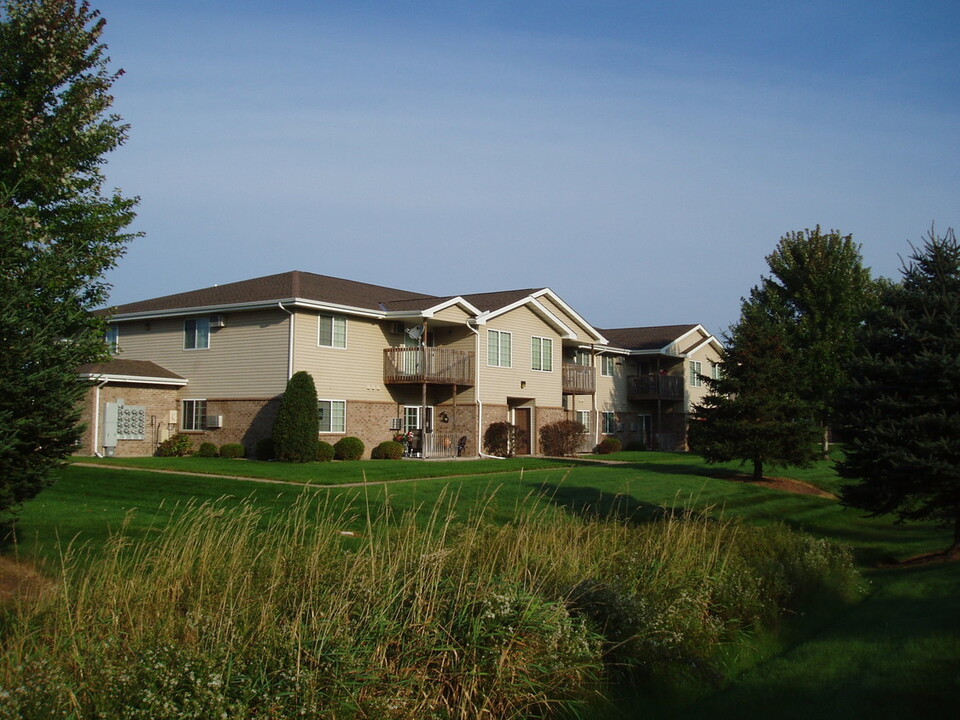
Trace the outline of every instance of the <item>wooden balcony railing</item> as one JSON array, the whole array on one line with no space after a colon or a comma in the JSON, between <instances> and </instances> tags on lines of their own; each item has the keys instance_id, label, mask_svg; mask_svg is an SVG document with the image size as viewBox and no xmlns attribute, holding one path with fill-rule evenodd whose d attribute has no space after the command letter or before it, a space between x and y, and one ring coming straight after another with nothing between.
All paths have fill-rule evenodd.
<instances>
[{"instance_id":1,"label":"wooden balcony railing","mask_svg":"<svg viewBox=\"0 0 960 720\"><path fill-rule=\"evenodd\" d=\"M421 383L470 386L474 385L475 356L473 352L448 348L393 347L384 349L384 382L388 384L417 384Z\"/></svg>"},{"instance_id":2,"label":"wooden balcony railing","mask_svg":"<svg viewBox=\"0 0 960 720\"><path fill-rule=\"evenodd\" d=\"M674 375L648 374L628 378L628 398L634 400L647 400L651 399L672 400L684 400L684 376Z\"/></svg>"},{"instance_id":3,"label":"wooden balcony railing","mask_svg":"<svg viewBox=\"0 0 960 720\"><path fill-rule=\"evenodd\" d=\"M562 368L562 393L571 395L594 394L596 391L595 374L595 368L590 366L584 366L571 363L563 363Z\"/></svg>"}]
</instances>

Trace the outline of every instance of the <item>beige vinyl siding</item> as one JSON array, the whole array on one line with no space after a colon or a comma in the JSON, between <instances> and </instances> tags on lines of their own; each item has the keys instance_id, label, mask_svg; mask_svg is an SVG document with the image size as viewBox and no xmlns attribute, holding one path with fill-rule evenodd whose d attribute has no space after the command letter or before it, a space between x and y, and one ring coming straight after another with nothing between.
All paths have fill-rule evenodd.
<instances>
[{"instance_id":1,"label":"beige vinyl siding","mask_svg":"<svg viewBox=\"0 0 960 720\"><path fill-rule=\"evenodd\" d=\"M298 312L296 318L296 331L294 371L305 370L313 376L318 396L324 398L344 399L348 401L347 413L349 418L349 400L391 402L383 381L383 350L402 337L387 334L387 328L377 320L343 315L346 319L346 348L322 347L318 345L318 320L320 313ZM336 313L321 313L327 315Z\"/></svg>"},{"instance_id":2,"label":"beige vinyl siding","mask_svg":"<svg viewBox=\"0 0 960 720\"><path fill-rule=\"evenodd\" d=\"M627 373L630 361L624 356L612 355L614 360L613 375L602 375L603 355L599 354L595 357L597 390L596 397L597 407L606 410L621 409L629 407L627 392Z\"/></svg>"},{"instance_id":3,"label":"beige vinyl siding","mask_svg":"<svg viewBox=\"0 0 960 720\"><path fill-rule=\"evenodd\" d=\"M434 318L428 319L428 325L433 321L440 321L461 324L465 324L468 318L471 317L464 309L457 305L454 305L436 313Z\"/></svg>"},{"instance_id":4,"label":"beige vinyl siding","mask_svg":"<svg viewBox=\"0 0 960 720\"><path fill-rule=\"evenodd\" d=\"M714 364L719 361L720 357L716 349L710 345L705 345L684 361L685 383L685 412L692 412L692 408L697 404L711 391L705 382L699 387L692 386L689 381L691 372L690 365L691 361L699 361L701 365L701 374L710 377Z\"/></svg>"},{"instance_id":5,"label":"beige vinyl siding","mask_svg":"<svg viewBox=\"0 0 960 720\"><path fill-rule=\"evenodd\" d=\"M561 402L562 375L561 370L561 339L556 330L525 306L521 306L480 327L480 346L481 398L485 403L504 404L507 398L531 398L539 406L559 406ZM487 339L490 329L512 333L512 368L488 366ZM531 340L534 336L552 339L552 356L553 372L534 371L531 367ZM520 387L523 381L526 387Z\"/></svg>"},{"instance_id":6,"label":"beige vinyl siding","mask_svg":"<svg viewBox=\"0 0 960 720\"><path fill-rule=\"evenodd\" d=\"M211 329L208 349L184 350L184 317L120 322L121 351L118 358L150 360L188 379L188 383L179 394L184 397L248 398L253 397L272 397L284 392L287 377L288 355L288 315L278 310L257 310L219 314L225 319L225 328Z\"/></svg>"},{"instance_id":7,"label":"beige vinyl siding","mask_svg":"<svg viewBox=\"0 0 960 720\"><path fill-rule=\"evenodd\" d=\"M558 305L546 297L542 296L537 298L540 303L558 318L577 335L576 340L582 343L591 343L596 341L595 337L587 332L586 328Z\"/></svg>"}]
</instances>

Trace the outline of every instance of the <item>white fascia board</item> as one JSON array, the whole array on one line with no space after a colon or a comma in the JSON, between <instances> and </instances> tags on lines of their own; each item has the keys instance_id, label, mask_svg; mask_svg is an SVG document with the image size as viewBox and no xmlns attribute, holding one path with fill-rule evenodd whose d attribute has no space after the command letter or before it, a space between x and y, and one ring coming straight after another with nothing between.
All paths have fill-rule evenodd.
<instances>
[{"instance_id":1,"label":"white fascia board","mask_svg":"<svg viewBox=\"0 0 960 720\"><path fill-rule=\"evenodd\" d=\"M630 356L634 354L633 352L628 349L614 347L612 346L605 346L603 347L594 348L601 354L614 354L619 355Z\"/></svg>"},{"instance_id":2,"label":"white fascia board","mask_svg":"<svg viewBox=\"0 0 960 720\"><path fill-rule=\"evenodd\" d=\"M187 379L167 378L160 378L149 376L135 376L104 373L81 373L78 377L95 382L105 382L139 384L164 385L175 385L181 387L189 383Z\"/></svg>"},{"instance_id":3,"label":"white fascia board","mask_svg":"<svg viewBox=\"0 0 960 720\"><path fill-rule=\"evenodd\" d=\"M719 351L723 349L722 344L713 336L709 336L688 351L685 356L688 357L692 355L708 345L712 345Z\"/></svg>"},{"instance_id":4,"label":"white fascia board","mask_svg":"<svg viewBox=\"0 0 960 720\"><path fill-rule=\"evenodd\" d=\"M710 335L702 325L698 324L690 330L685 333L674 340L672 344L680 344L682 340L686 339L686 338L695 333L700 332L704 338L708 337Z\"/></svg>"},{"instance_id":5,"label":"white fascia board","mask_svg":"<svg viewBox=\"0 0 960 720\"><path fill-rule=\"evenodd\" d=\"M503 307L493 311L488 311L477 318L477 324L484 324L494 318L512 311L525 305L532 305L537 313L564 336L564 339L576 339L576 334L565 324L531 295L529 295L521 299Z\"/></svg>"},{"instance_id":6,"label":"white fascia board","mask_svg":"<svg viewBox=\"0 0 960 720\"><path fill-rule=\"evenodd\" d=\"M579 324L591 335L596 339L598 344L607 344L608 342L597 330L578 313L549 288L544 288L532 294L534 298L546 295L553 302L559 306Z\"/></svg>"},{"instance_id":7,"label":"white fascia board","mask_svg":"<svg viewBox=\"0 0 960 720\"><path fill-rule=\"evenodd\" d=\"M670 348L674 345L672 343L664 348L656 349L634 350L629 350L629 354L632 356L664 356L678 358L684 357L683 355L675 352L670 352Z\"/></svg>"},{"instance_id":8,"label":"white fascia board","mask_svg":"<svg viewBox=\"0 0 960 720\"><path fill-rule=\"evenodd\" d=\"M423 317L432 317L438 312L454 306L459 306L471 315L477 316L481 314L481 311L463 298L459 296L452 298L437 305L426 309L422 311Z\"/></svg>"}]
</instances>

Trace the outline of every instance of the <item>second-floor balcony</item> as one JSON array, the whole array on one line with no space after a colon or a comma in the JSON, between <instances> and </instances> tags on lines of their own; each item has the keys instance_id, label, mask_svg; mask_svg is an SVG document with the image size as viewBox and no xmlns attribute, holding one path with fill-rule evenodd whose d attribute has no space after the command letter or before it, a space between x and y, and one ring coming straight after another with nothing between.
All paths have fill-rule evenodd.
<instances>
[{"instance_id":1,"label":"second-floor balcony","mask_svg":"<svg viewBox=\"0 0 960 720\"><path fill-rule=\"evenodd\" d=\"M562 368L562 392L565 394L573 395L594 394L596 391L595 372L595 367L581 365L570 363L563 363Z\"/></svg>"},{"instance_id":2,"label":"second-floor balcony","mask_svg":"<svg viewBox=\"0 0 960 720\"><path fill-rule=\"evenodd\" d=\"M649 374L630 377L628 379L628 398L632 400L663 400L678 401L684 399L684 376L659 374Z\"/></svg>"},{"instance_id":3,"label":"second-floor balcony","mask_svg":"<svg viewBox=\"0 0 960 720\"><path fill-rule=\"evenodd\" d=\"M475 354L471 351L448 348L426 347L393 347L384 349L384 383L389 384L432 384L474 386Z\"/></svg>"}]
</instances>

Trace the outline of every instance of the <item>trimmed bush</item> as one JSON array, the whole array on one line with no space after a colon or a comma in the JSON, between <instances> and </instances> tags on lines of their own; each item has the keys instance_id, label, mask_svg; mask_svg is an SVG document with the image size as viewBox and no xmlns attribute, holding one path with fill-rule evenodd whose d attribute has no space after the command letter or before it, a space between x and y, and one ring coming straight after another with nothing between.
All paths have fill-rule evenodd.
<instances>
[{"instance_id":1,"label":"trimmed bush","mask_svg":"<svg viewBox=\"0 0 960 720\"><path fill-rule=\"evenodd\" d=\"M155 453L158 457L182 457L192 454L193 450L193 443L189 436L182 434L177 434L160 443Z\"/></svg>"},{"instance_id":2,"label":"trimmed bush","mask_svg":"<svg viewBox=\"0 0 960 720\"><path fill-rule=\"evenodd\" d=\"M348 436L342 438L334 444L335 455L335 459L340 460L358 460L362 458L364 453L365 447L363 442L357 437Z\"/></svg>"},{"instance_id":3,"label":"trimmed bush","mask_svg":"<svg viewBox=\"0 0 960 720\"><path fill-rule=\"evenodd\" d=\"M610 454L622 451L622 443L619 439L612 437L605 437L597 446L595 449L595 454Z\"/></svg>"},{"instance_id":4,"label":"trimmed bush","mask_svg":"<svg viewBox=\"0 0 960 720\"><path fill-rule=\"evenodd\" d=\"M319 418L317 396L314 381L311 375L305 371L299 371L292 376L288 382L274 426L273 435L277 459L286 462L308 462L314 459L316 452L316 441L319 430Z\"/></svg>"},{"instance_id":5,"label":"trimmed bush","mask_svg":"<svg viewBox=\"0 0 960 720\"><path fill-rule=\"evenodd\" d=\"M403 456L404 448L401 443L394 441L385 441L381 443L372 451L371 456L374 459L399 459Z\"/></svg>"},{"instance_id":6,"label":"trimmed bush","mask_svg":"<svg viewBox=\"0 0 960 720\"><path fill-rule=\"evenodd\" d=\"M317 445L316 460L320 462L331 462L335 456L335 451L334 446L327 442L318 439Z\"/></svg>"},{"instance_id":7,"label":"trimmed bush","mask_svg":"<svg viewBox=\"0 0 960 720\"><path fill-rule=\"evenodd\" d=\"M246 455L246 449L244 445L237 443L229 443L221 445L219 452L220 452L220 457L227 458L244 458Z\"/></svg>"},{"instance_id":8,"label":"trimmed bush","mask_svg":"<svg viewBox=\"0 0 960 720\"><path fill-rule=\"evenodd\" d=\"M218 448L213 442L204 442L200 444L195 456L202 457L218 457Z\"/></svg>"},{"instance_id":9,"label":"trimmed bush","mask_svg":"<svg viewBox=\"0 0 960 720\"><path fill-rule=\"evenodd\" d=\"M541 427L539 435L541 451L546 455L559 456L566 456L575 454L581 444L586 428L582 423L570 420L561 420Z\"/></svg>"},{"instance_id":10,"label":"trimmed bush","mask_svg":"<svg viewBox=\"0 0 960 720\"><path fill-rule=\"evenodd\" d=\"M265 461L274 459L276 456L275 449L275 445L272 437L267 437L257 441L255 448L255 456L257 460Z\"/></svg>"},{"instance_id":11,"label":"trimmed bush","mask_svg":"<svg viewBox=\"0 0 960 720\"><path fill-rule=\"evenodd\" d=\"M488 426L484 434L483 440L484 448L490 454L503 457L511 457L518 441L522 440L526 434L521 428L507 422L496 422Z\"/></svg>"}]
</instances>

